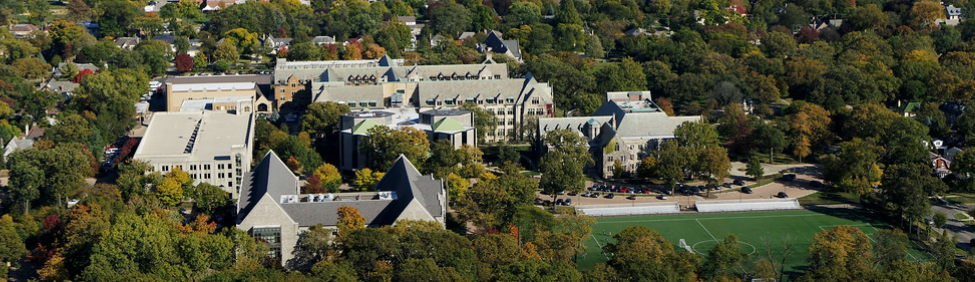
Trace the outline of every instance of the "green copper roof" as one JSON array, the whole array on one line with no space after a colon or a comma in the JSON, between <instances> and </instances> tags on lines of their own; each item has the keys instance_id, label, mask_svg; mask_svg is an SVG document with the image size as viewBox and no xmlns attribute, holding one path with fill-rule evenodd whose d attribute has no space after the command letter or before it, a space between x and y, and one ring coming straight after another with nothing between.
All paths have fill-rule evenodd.
<instances>
[{"instance_id":1,"label":"green copper roof","mask_svg":"<svg viewBox=\"0 0 975 282\"><path fill-rule=\"evenodd\" d=\"M353 126L352 131L353 134L363 134L363 135L367 134L367 131L372 128L380 125L375 122L370 120L365 120Z\"/></svg>"},{"instance_id":2,"label":"green copper roof","mask_svg":"<svg viewBox=\"0 0 975 282\"><path fill-rule=\"evenodd\" d=\"M465 128L460 122L452 118L446 118L446 117L434 123L432 127L434 131L449 132L459 131L463 131Z\"/></svg>"}]
</instances>

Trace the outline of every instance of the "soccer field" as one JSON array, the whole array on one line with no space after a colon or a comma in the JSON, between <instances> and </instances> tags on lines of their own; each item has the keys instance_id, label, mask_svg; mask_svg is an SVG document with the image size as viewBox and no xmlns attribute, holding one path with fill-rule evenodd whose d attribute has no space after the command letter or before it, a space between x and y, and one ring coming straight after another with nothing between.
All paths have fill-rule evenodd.
<instances>
[{"instance_id":1,"label":"soccer field","mask_svg":"<svg viewBox=\"0 0 975 282\"><path fill-rule=\"evenodd\" d=\"M859 210L842 210L822 211L799 210L768 212L689 214L649 216L612 217L598 218L593 228L593 234L586 242L586 255L577 262L580 269L588 269L599 263L608 262L609 255L602 252L601 247L614 240L610 234L615 234L630 226L644 226L655 230L677 247L679 240L683 239L698 254L704 255L728 234L737 234L741 250L750 254L749 261L766 257L766 241L772 250L774 259L781 259L780 252L785 241L791 242L792 246L786 265L787 274L794 268L806 265L806 261L813 238L817 233L842 225L855 226L871 237L880 229L888 228L887 224L858 215ZM929 256L913 249L908 259L912 261L930 261Z\"/></svg>"}]
</instances>

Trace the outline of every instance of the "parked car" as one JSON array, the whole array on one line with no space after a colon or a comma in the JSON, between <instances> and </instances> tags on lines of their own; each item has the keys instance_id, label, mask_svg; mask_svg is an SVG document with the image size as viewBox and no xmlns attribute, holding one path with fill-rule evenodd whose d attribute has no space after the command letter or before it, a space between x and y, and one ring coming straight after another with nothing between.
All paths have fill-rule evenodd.
<instances>
[{"instance_id":1,"label":"parked car","mask_svg":"<svg viewBox=\"0 0 975 282\"><path fill-rule=\"evenodd\" d=\"M667 196L663 194L658 195L656 198L662 200L667 200Z\"/></svg>"},{"instance_id":2,"label":"parked car","mask_svg":"<svg viewBox=\"0 0 975 282\"><path fill-rule=\"evenodd\" d=\"M731 188L733 189L734 187L735 186L731 183L724 183L724 185L723 183L724 187Z\"/></svg>"},{"instance_id":3,"label":"parked car","mask_svg":"<svg viewBox=\"0 0 975 282\"><path fill-rule=\"evenodd\" d=\"M635 195L631 195L629 196L625 199L632 200L636 200L637 197Z\"/></svg>"},{"instance_id":4,"label":"parked car","mask_svg":"<svg viewBox=\"0 0 975 282\"><path fill-rule=\"evenodd\" d=\"M796 179L796 175L794 174L785 174L787 175L783 175L780 179L784 181L792 181Z\"/></svg>"},{"instance_id":5,"label":"parked car","mask_svg":"<svg viewBox=\"0 0 975 282\"><path fill-rule=\"evenodd\" d=\"M565 199L565 201L563 201L563 206L571 206L571 204L572 200L570 199Z\"/></svg>"},{"instance_id":6,"label":"parked car","mask_svg":"<svg viewBox=\"0 0 975 282\"><path fill-rule=\"evenodd\" d=\"M571 192L567 194L570 196L575 196L579 194L576 192Z\"/></svg>"},{"instance_id":7,"label":"parked car","mask_svg":"<svg viewBox=\"0 0 975 282\"><path fill-rule=\"evenodd\" d=\"M750 194L752 193L752 189L748 187L744 187L739 190L743 193Z\"/></svg>"},{"instance_id":8,"label":"parked car","mask_svg":"<svg viewBox=\"0 0 975 282\"><path fill-rule=\"evenodd\" d=\"M593 193L589 196L593 198L598 198L600 197L600 193L596 192L598 193Z\"/></svg>"},{"instance_id":9,"label":"parked car","mask_svg":"<svg viewBox=\"0 0 975 282\"><path fill-rule=\"evenodd\" d=\"M718 185L714 185L713 188L713 190L721 190L722 188L722 186Z\"/></svg>"},{"instance_id":10,"label":"parked car","mask_svg":"<svg viewBox=\"0 0 975 282\"><path fill-rule=\"evenodd\" d=\"M784 192L779 192L776 196L776 197L781 198L788 198L788 195Z\"/></svg>"},{"instance_id":11,"label":"parked car","mask_svg":"<svg viewBox=\"0 0 975 282\"><path fill-rule=\"evenodd\" d=\"M622 187L621 189L620 187L620 192L623 193L629 193L627 192L631 189L628 187Z\"/></svg>"},{"instance_id":12,"label":"parked car","mask_svg":"<svg viewBox=\"0 0 975 282\"><path fill-rule=\"evenodd\" d=\"M818 181L810 181L809 183L811 188L820 188L824 187L824 184L822 182Z\"/></svg>"},{"instance_id":13,"label":"parked car","mask_svg":"<svg viewBox=\"0 0 975 282\"><path fill-rule=\"evenodd\" d=\"M562 206L564 201L563 199L558 199L555 201L555 205L560 206Z\"/></svg>"},{"instance_id":14,"label":"parked car","mask_svg":"<svg viewBox=\"0 0 975 282\"><path fill-rule=\"evenodd\" d=\"M593 192L587 192L581 195L583 197L591 197L592 193Z\"/></svg>"},{"instance_id":15,"label":"parked car","mask_svg":"<svg viewBox=\"0 0 975 282\"><path fill-rule=\"evenodd\" d=\"M733 184L736 185L740 186L744 186L745 184L743 180L737 180L737 179L733 181Z\"/></svg>"},{"instance_id":16,"label":"parked car","mask_svg":"<svg viewBox=\"0 0 975 282\"><path fill-rule=\"evenodd\" d=\"M609 199L612 199L616 196L612 193L610 193L605 196L603 197Z\"/></svg>"}]
</instances>

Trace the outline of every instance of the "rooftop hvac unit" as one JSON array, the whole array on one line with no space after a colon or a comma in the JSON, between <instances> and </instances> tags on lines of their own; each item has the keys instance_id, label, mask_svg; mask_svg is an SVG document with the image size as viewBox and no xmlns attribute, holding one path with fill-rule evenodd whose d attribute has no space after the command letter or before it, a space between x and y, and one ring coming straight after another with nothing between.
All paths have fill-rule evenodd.
<instances>
[{"instance_id":1,"label":"rooftop hvac unit","mask_svg":"<svg viewBox=\"0 0 975 282\"><path fill-rule=\"evenodd\" d=\"M297 203L298 201L298 196L296 195L283 195L285 196L281 196L281 202L282 204L293 203Z\"/></svg>"}]
</instances>

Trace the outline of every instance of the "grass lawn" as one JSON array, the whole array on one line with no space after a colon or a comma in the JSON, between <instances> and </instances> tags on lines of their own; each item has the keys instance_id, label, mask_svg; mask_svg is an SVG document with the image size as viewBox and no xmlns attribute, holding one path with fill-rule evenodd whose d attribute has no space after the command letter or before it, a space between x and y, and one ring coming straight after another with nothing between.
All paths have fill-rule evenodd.
<instances>
[{"instance_id":1,"label":"grass lawn","mask_svg":"<svg viewBox=\"0 0 975 282\"><path fill-rule=\"evenodd\" d=\"M949 202L955 204L970 204L975 203L975 196L968 194L951 194L944 198Z\"/></svg>"},{"instance_id":2,"label":"grass lawn","mask_svg":"<svg viewBox=\"0 0 975 282\"><path fill-rule=\"evenodd\" d=\"M800 204L804 206L807 205L825 205L848 204L855 204L859 202L855 195L848 193L817 192L798 199Z\"/></svg>"},{"instance_id":3,"label":"grass lawn","mask_svg":"<svg viewBox=\"0 0 975 282\"><path fill-rule=\"evenodd\" d=\"M578 269L589 269L598 263L606 263L611 256L602 252L601 247L614 240L609 234L615 234L630 226L645 226L660 232L663 237L676 246L681 238L698 254L704 255L728 234L738 235L742 251L750 254L749 260L753 261L765 256L766 246L763 242L768 241L776 260L781 258L779 254L785 241L792 242L792 250L786 262L786 273L794 276L806 264L806 260L809 256L808 249L811 245L813 237L818 233L842 225L856 226L871 237L881 228L889 228L884 223L863 217L858 214L859 210L842 210L825 212L807 210L710 214L693 214L617 217L598 218L591 236L585 243L586 256L578 261ZM909 261L929 261L931 256L916 250L910 250Z\"/></svg>"},{"instance_id":4,"label":"grass lawn","mask_svg":"<svg viewBox=\"0 0 975 282\"><path fill-rule=\"evenodd\" d=\"M960 220L966 220L969 218L964 215L965 214L960 213L956 213L953 215L955 219Z\"/></svg>"}]
</instances>

